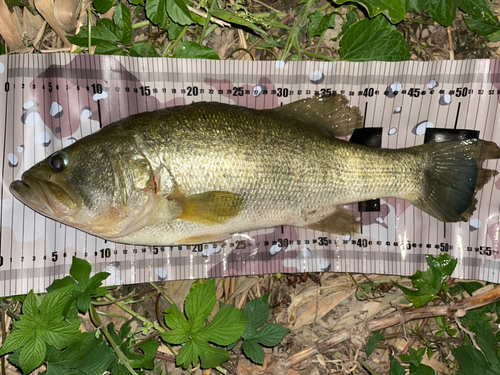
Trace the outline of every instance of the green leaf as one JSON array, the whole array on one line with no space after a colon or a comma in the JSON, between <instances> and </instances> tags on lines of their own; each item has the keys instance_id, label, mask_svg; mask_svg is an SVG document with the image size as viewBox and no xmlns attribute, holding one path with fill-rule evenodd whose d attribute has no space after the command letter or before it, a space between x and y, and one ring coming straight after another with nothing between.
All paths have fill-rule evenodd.
<instances>
[{"instance_id":1,"label":"green leaf","mask_svg":"<svg viewBox=\"0 0 500 375\"><path fill-rule=\"evenodd\" d=\"M97 46L95 50L95 54L104 55L126 55L126 54L121 47L112 42L102 41Z\"/></svg>"},{"instance_id":2,"label":"green leaf","mask_svg":"<svg viewBox=\"0 0 500 375\"><path fill-rule=\"evenodd\" d=\"M169 16L173 21L181 25L189 25L193 23L193 19L191 17L191 13L188 9L186 3L182 0L168 0L166 3L166 9Z\"/></svg>"},{"instance_id":3,"label":"green leaf","mask_svg":"<svg viewBox=\"0 0 500 375\"><path fill-rule=\"evenodd\" d=\"M0 350L0 356L13 352L18 349L25 345L28 341L32 339L35 333L35 331L29 332L19 329L12 331L5 341L3 345Z\"/></svg>"},{"instance_id":4,"label":"green leaf","mask_svg":"<svg viewBox=\"0 0 500 375\"><path fill-rule=\"evenodd\" d=\"M22 348L20 352L19 365L23 371L23 373L27 374L31 372L35 369L42 365L43 361L45 357L46 349L46 345L42 338L38 335L35 335L32 339L27 342Z\"/></svg>"},{"instance_id":5,"label":"green leaf","mask_svg":"<svg viewBox=\"0 0 500 375\"><path fill-rule=\"evenodd\" d=\"M196 332L201 328L215 306L216 302L215 285L215 279L211 279L197 286L193 286L185 301L185 312L192 331Z\"/></svg>"},{"instance_id":6,"label":"green leaf","mask_svg":"<svg viewBox=\"0 0 500 375\"><path fill-rule=\"evenodd\" d=\"M105 13L109 11L116 3L119 0L94 0L93 3L94 6L98 13Z\"/></svg>"},{"instance_id":7,"label":"green leaf","mask_svg":"<svg viewBox=\"0 0 500 375\"><path fill-rule=\"evenodd\" d=\"M77 318L69 322L63 321L56 323L52 323L48 329L40 330L40 334L48 344L53 346L57 349L61 350L68 346L73 342L78 339L81 333L78 329L81 323Z\"/></svg>"},{"instance_id":8,"label":"green leaf","mask_svg":"<svg viewBox=\"0 0 500 375\"><path fill-rule=\"evenodd\" d=\"M168 26L168 33L169 39L174 40L178 38L181 33L184 27L172 21Z\"/></svg>"},{"instance_id":9,"label":"green leaf","mask_svg":"<svg viewBox=\"0 0 500 375\"><path fill-rule=\"evenodd\" d=\"M130 50L130 55L134 57L160 57L155 47L149 43L143 42L139 42L134 44L133 44Z\"/></svg>"},{"instance_id":10,"label":"green leaf","mask_svg":"<svg viewBox=\"0 0 500 375\"><path fill-rule=\"evenodd\" d=\"M70 270L70 274L74 279L80 283L84 283L88 281L90 276L91 270L91 266L89 262L83 259L78 258L73 256L72 260L72 264ZM124 4L120 4L117 9Z\"/></svg>"},{"instance_id":11,"label":"green leaf","mask_svg":"<svg viewBox=\"0 0 500 375\"><path fill-rule=\"evenodd\" d=\"M211 15L215 17L223 20L230 23L236 24L250 28L259 32L263 34L265 33L265 31L251 22L230 12L230 11L222 9L215 9L211 11Z\"/></svg>"},{"instance_id":12,"label":"green leaf","mask_svg":"<svg viewBox=\"0 0 500 375\"><path fill-rule=\"evenodd\" d=\"M147 17L149 18L151 22L155 24L159 24L163 22L163 21L166 16L166 9L165 0L147 0L145 8Z\"/></svg>"},{"instance_id":13,"label":"green leaf","mask_svg":"<svg viewBox=\"0 0 500 375\"><path fill-rule=\"evenodd\" d=\"M500 24L496 19L496 21L483 18L464 17L464 21L471 31L479 35L487 35L491 34L500 30Z\"/></svg>"},{"instance_id":14,"label":"green leaf","mask_svg":"<svg viewBox=\"0 0 500 375\"><path fill-rule=\"evenodd\" d=\"M402 361L408 363L418 366L421 362L423 358L423 351L418 350L418 351L411 347L410 346L409 352L406 354L401 354L399 357ZM424 349L425 351L425 348L421 348Z\"/></svg>"},{"instance_id":15,"label":"green leaf","mask_svg":"<svg viewBox=\"0 0 500 375\"><path fill-rule=\"evenodd\" d=\"M210 48L205 46L202 46L194 42L186 41L179 44L179 45L173 54L173 58L190 58L207 59L220 60L219 56L218 56L217 52Z\"/></svg>"},{"instance_id":16,"label":"green leaf","mask_svg":"<svg viewBox=\"0 0 500 375\"><path fill-rule=\"evenodd\" d=\"M448 254L442 254L437 258L427 254L426 258L429 268L427 271L423 272L419 270L411 277L413 285L417 290L413 290L394 283L399 288L403 291L408 299L413 303L416 308L424 305L431 300L434 299L439 291L447 292L449 288L447 281L449 276L453 273L457 263L457 259L451 259Z\"/></svg>"},{"instance_id":17,"label":"green leaf","mask_svg":"<svg viewBox=\"0 0 500 375\"><path fill-rule=\"evenodd\" d=\"M478 19L483 17L490 20L497 20L491 8L491 4L489 0L460 0L458 5L461 10L473 17Z\"/></svg>"},{"instance_id":18,"label":"green leaf","mask_svg":"<svg viewBox=\"0 0 500 375\"><path fill-rule=\"evenodd\" d=\"M146 341L139 345L139 349L143 351L144 355L142 355L140 359L136 360L131 360L130 363L133 368L141 368L152 369L154 366L154 358L158 350L159 345L158 341L152 339L147 341Z\"/></svg>"},{"instance_id":19,"label":"green leaf","mask_svg":"<svg viewBox=\"0 0 500 375\"><path fill-rule=\"evenodd\" d=\"M324 16L318 11L313 13L309 16L311 20L308 28L307 35L309 37L317 36L323 34L327 29L331 27L335 27L335 13L331 13Z\"/></svg>"},{"instance_id":20,"label":"green leaf","mask_svg":"<svg viewBox=\"0 0 500 375\"><path fill-rule=\"evenodd\" d=\"M195 340L190 340L180 349L176 358L176 365L181 367L181 364L185 370L190 366L195 367L198 363L199 353L201 350Z\"/></svg>"},{"instance_id":21,"label":"green leaf","mask_svg":"<svg viewBox=\"0 0 500 375\"><path fill-rule=\"evenodd\" d=\"M251 330L255 331L267 322L269 318L269 305L267 302L269 294L266 294L264 297L256 298L247 303L244 309L244 313L249 321L248 325L247 330ZM245 333L243 336L245 337Z\"/></svg>"},{"instance_id":22,"label":"green leaf","mask_svg":"<svg viewBox=\"0 0 500 375\"><path fill-rule=\"evenodd\" d=\"M73 286L67 286L62 288L55 290L47 294L43 300L40 306L40 314L49 318L56 318L60 316L62 320L62 313L70 299L73 291Z\"/></svg>"},{"instance_id":23,"label":"green leaf","mask_svg":"<svg viewBox=\"0 0 500 375\"><path fill-rule=\"evenodd\" d=\"M248 323L248 320L242 311L232 306L227 306L220 309L209 324L201 329L197 335L200 339L208 342L209 341L222 346L227 346L240 338Z\"/></svg>"},{"instance_id":24,"label":"green leaf","mask_svg":"<svg viewBox=\"0 0 500 375\"><path fill-rule=\"evenodd\" d=\"M339 50L343 60L350 61L368 61L372 60L381 61L398 61L410 59L410 52L403 35L398 32L395 26L391 25L384 16L378 16L373 19L365 19L358 22L349 27L345 33L341 41L341 46Z\"/></svg>"},{"instance_id":25,"label":"green leaf","mask_svg":"<svg viewBox=\"0 0 500 375\"><path fill-rule=\"evenodd\" d=\"M418 365L410 364L410 375L435 375L435 371L430 367L426 365L420 364Z\"/></svg>"},{"instance_id":26,"label":"green leaf","mask_svg":"<svg viewBox=\"0 0 500 375\"><path fill-rule=\"evenodd\" d=\"M130 4L131 3L133 5L139 5L143 4L145 0L128 0Z\"/></svg>"},{"instance_id":27,"label":"green leaf","mask_svg":"<svg viewBox=\"0 0 500 375\"><path fill-rule=\"evenodd\" d=\"M62 279L57 279L53 281L51 285L46 288L47 292L51 292L51 291L69 286L74 286L77 284L74 279L70 276L67 276Z\"/></svg>"},{"instance_id":28,"label":"green leaf","mask_svg":"<svg viewBox=\"0 0 500 375\"><path fill-rule=\"evenodd\" d=\"M113 15L113 20L115 24L119 29L124 30L132 27L131 18L131 13L127 6L124 4L120 2L116 8Z\"/></svg>"},{"instance_id":29,"label":"green leaf","mask_svg":"<svg viewBox=\"0 0 500 375\"><path fill-rule=\"evenodd\" d=\"M198 344L199 355L201 360L201 367L206 369L209 368L214 368L229 360L231 355L225 350L223 348L210 346L208 343L199 341Z\"/></svg>"},{"instance_id":30,"label":"green leaf","mask_svg":"<svg viewBox=\"0 0 500 375\"><path fill-rule=\"evenodd\" d=\"M249 340L244 340L242 347L243 350L245 355L251 360L256 363L262 365L264 364L265 357L265 353L263 349L257 342L254 338Z\"/></svg>"},{"instance_id":31,"label":"green leaf","mask_svg":"<svg viewBox=\"0 0 500 375\"><path fill-rule=\"evenodd\" d=\"M186 342L189 338L190 330L190 326L176 305L174 304L168 308L165 312L165 324L172 330L162 333L161 337L165 341L172 344L180 344Z\"/></svg>"},{"instance_id":32,"label":"green leaf","mask_svg":"<svg viewBox=\"0 0 500 375\"><path fill-rule=\"evenodd\" d=\"M358 3L366 9L370 18L373 18L381 13L385 15L393 24L399 23L406 18L406 9L405 0L355 0L354 2ZM333 0L337 4L342 4L352 0Z\"/></svg>"},{"instance_id":33,"label":"green leaf","mask_svg":"<svg viewBox=\"0 0 500 375\"><path fill-rule=\"evenodd\" d=\"M371 357L370 356L373 352L375 350L377 341L381 341L385 340L384 336L381 332L380 330L373 332L370 336L369 340L365 347L365 350L367 357Z\"/></svg>"},{"instance_id":34,"label":"green leaf","mask_svg":"<svg viewBox=\"0 0 500 375\"><path fill-rule=\"evenodd\" d=\"M403 366L393 357L391 355L390 368L390 375L405 375L405 370Z\"/></svg>"},{"instance_id":35,"label":"green leaf","mask_svg":"<svg viewBox=\"0 0 500 375\"><path fill-rule=\"evenodd\" d=\"M283 339L290 331L289 329L278 324L271 323L263 326L257 333L255 339L261 344L267 347L273 347L279 344Z\"/></svg>"},{"instance_id":36,"label":"green leaf","mask_svg":"<svg viewBox=\"0 0 500 375\"><path fill-rule=\"evenodd\" d=\"M450 26L455 19L459 0L427 0L425 3L424 9L434 20L440 24L445 27Z\"/></svg>"}]
</instances>

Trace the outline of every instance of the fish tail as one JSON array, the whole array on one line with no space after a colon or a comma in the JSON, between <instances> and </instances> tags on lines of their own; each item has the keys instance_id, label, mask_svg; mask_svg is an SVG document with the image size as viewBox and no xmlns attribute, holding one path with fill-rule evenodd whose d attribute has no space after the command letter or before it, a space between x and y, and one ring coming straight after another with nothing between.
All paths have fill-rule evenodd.
<instances>
[{"instance_id":1,"label":"fish tail","mask_svg":"<svg viewBox=\"0 0 500 375\"><path fill-rule=\"evenodd\" d=\"M477 202L475 195L490 179L499 173L494 170L486 169L481 167L485 159L500 159L500 149L496 143L475 139L470 140L431 143L412 148L412 152L424 153L428 162L424 171L425 177L422 193L418 199L411 200L413 205L441 221L448 222L467 221L475 210Z\"/></svg>"}]
</instances>

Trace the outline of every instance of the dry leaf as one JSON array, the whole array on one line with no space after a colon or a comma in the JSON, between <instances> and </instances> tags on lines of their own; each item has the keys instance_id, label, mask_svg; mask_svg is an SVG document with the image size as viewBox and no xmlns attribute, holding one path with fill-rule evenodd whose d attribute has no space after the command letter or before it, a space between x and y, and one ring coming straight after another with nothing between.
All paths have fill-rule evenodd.
<instances>
[{"instance_id":1,"label":"dry leaf","mask_svg":"<svg viewBox=\"0 0 500 375\"><path fill-rule=\"evenodd\" d=\"M20 23L19 19L16 13L11 13L7 6L5 1L0 1L0 14L2 15L0 18L0 33L5 41L9 47L11 51L20 51L26 49L23 43L23 38L21 33L22 27Z\"/></svg>"}]
</instances>

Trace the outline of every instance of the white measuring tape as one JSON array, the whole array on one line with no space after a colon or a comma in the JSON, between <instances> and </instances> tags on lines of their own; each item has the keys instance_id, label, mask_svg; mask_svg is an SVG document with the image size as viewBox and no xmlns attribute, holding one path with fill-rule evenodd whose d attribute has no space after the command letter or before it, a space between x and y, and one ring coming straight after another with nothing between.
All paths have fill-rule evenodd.
<instances>
[{"instance_id":1,"label":"white measuring tape","mask_svg":"<svg viewBox=\"0 0 500 375\"><path fill-rule=\"evenodd\" d=\"M89 260L95 273L104 270L111 273L108 284L135 283L153 281L290 272L353 272L409 275L426 267L424 255L446 253L459 260L454 277L500 282L500 177L491 180L477 195L479 202L470 222L446 223L440 222L400 199L386 198L349 206L362 217L362 233L351 238L293 227L279 227L235 235L223 244L165 247L147 247L117 244L105 241L39 215L12 197L8 188L12 181L20 179L22 172L54 152L110 123L135 113L199 101L216 101L255 108L272 108L320 93L336 92L347 96L352 105L359 107L365 118L365 128L354 134L350 140L387 148L404 148L429 142L441 137L475 137L500 143L500 61L486 60L387 63L383 62L352 63L344 62L262 62L137 58L110 56L53 54L0 56L0 129L0 143L3 158L0 197L0 295L23 294L31 289L42 293L53 279L67 276L73 255ZM484 163L485 168L500 170L498 160L491 160Z\"/></svg>"}]
</instances>

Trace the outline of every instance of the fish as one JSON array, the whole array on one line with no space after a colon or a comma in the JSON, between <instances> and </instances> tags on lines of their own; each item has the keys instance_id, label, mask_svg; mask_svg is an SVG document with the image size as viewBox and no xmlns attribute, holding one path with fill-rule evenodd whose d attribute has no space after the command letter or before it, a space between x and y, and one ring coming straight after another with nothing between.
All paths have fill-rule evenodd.
<instances>
[{"instance_id":1,"label":"fish","mask_svg":"<svg viewBox=\"0 0 500 375\"><path fill-rule=\"evenodd\" d=\"M223 241L234 234L258 229L289 225L342 235L360 233L360 217L343 206L356 202L385 197L402 198L429 215L443 222L467 221L477 204L476 194L498 171L482 168L484 160L500 158L500 149L496 143L477 139L428 143L418 146L400 149L374 148L342 140L365 123L362 114L345 96L332 94L315 96L273 109L258 110L224 103L202 102L137 114L115 122L52 154L23 173L22 178L9 185L12 195L29 207L47 217L110 241L140 245L163 246Z\"/></svg>"}]
</instances>

